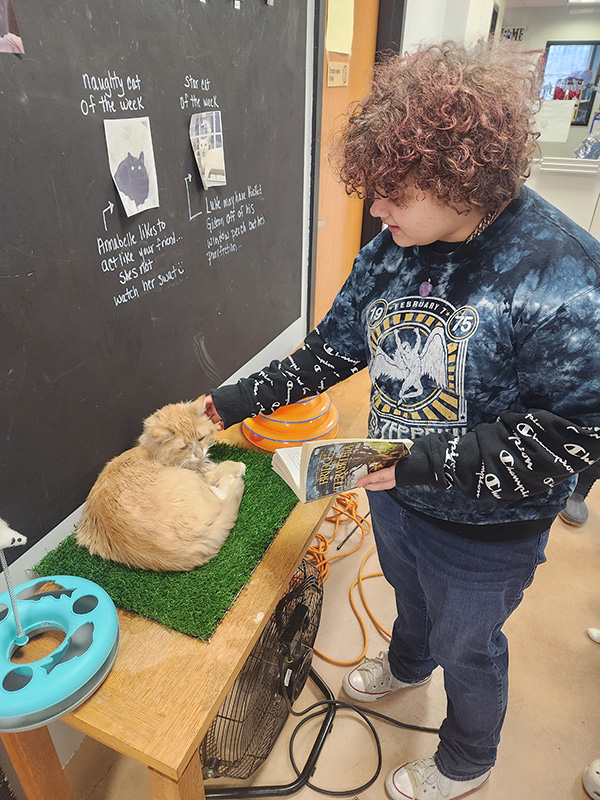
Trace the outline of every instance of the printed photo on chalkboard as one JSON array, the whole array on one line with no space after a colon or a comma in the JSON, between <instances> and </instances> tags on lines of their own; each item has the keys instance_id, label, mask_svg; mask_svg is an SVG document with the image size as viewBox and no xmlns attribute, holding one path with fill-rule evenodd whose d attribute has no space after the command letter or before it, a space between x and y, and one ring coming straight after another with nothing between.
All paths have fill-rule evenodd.
<instances>
[{"instance_id":1,"label":"printed photo on chalkboard","mask_svg":"<svg viewBox=\"0 0 600 800\"><path fill-rule=\"evenodd\" d=\"M12 0L0 0L0 53L24 53L23 45L14 9Z\"/></svg>"},{"instance_id":2,"label":"printed photo on chalkboard","mask_svg":"<svg viewBox=\"0 0 600 800\"><path fill-rule=\"evenodd\" d=\"M204 187L222 186L226 185L226 178L221 113L220 111L209 111L192 115L189 128L190 139L198 168Z\"/></svg>"},{"instance_id":3,"label":"printed photo on chalkboard","mask_svg":"<svg viewBox=\"0 0 600 800\"><path fill-rule=\"evenodd\" d=\"M115 120L104 120L105 133L111 173L126 212L130 216L159 206L158 188L149 117Z\"/></svg>"}]
</instances>

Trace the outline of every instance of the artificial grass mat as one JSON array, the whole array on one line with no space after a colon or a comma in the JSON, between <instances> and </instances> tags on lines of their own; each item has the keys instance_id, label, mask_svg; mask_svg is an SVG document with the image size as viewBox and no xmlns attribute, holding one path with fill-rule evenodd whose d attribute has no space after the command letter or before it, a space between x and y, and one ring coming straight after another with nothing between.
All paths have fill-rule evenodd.
<instances>
[{"instance_id":1,"label":"artificial grass mat","mask_svg":"<svg viewBox=\"0 0 600 800\"><path fill-rule=\"evenodd\" d=\"M159 622L181 632L207 641L248 580L270 544L298 501L296 495L272 469L270 454L216 442L210 450L213 461L232 460L246 463L245 488L236 524L219 553L209 562L188 572L156 572L133 568L92 555L86 548L78 546L73 533L55 549L47 554L34 569L42 576L57 575L71 575L88 579L103 587L118 607Z\"/></svg>"}]
</instances>

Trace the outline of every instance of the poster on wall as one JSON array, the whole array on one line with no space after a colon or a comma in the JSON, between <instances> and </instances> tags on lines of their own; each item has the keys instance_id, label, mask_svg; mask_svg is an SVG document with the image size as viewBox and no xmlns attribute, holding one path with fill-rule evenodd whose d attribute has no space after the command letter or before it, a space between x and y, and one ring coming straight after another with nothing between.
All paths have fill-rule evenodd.
<instances>
[{"instance_id":1,"label":"poster on wall","mask_svg":"<svg viewBox=\"0 0 600 800\"><path fill-rule=\"evenodd\" d=\"M128 217L146 210L159 206L158 187L149 118L140 118L113 120L103 120L111 174Z\"/></svg>"},{"instance_id":2,"label":"poster on wall","mask_svg":"<svg viewBox=\"0 0 600 800\"><path fill-rule=\"evenodd\" d=\"M25 52L23 46L12 0L0 0L0 53L11 53L22 54Z\"/></svg>"},{"instance_id":3,"label":"poster on wall","mask_svg":"<svg viewBox=\"0 0 600 800\"><path fill-rule=\"evenodd\" d=\"M325 38L325 47L328 52L333 52L351 55L354 29L354 0L330 0L327 4L327 18Z\"/></svg>"},{"instance_id":4,"label":"poster on wall","mask_svg":"<svg viewBox=\"0 0 600 800\"><path fill-rule=\"evenodd\" d=\"M536 120L537 128L540 133L539 142L566 142L569 136L576 100L569 101L555 100L548 100L544 101L536 116Z\"/></svg>"},{"instance_id":5,"label":"poster on wall","mask_svg":"<svg viewBox=\"0 0 600 800\"><path fill-rule=\"evenodd\" d=\"M523 41L527 28L525 27L503 27L502 30L502 38L508 41L519 42Z\"/></svg>"},{"instance_id":6,"label":"poster on wall","mask_svg":"<svg viewBox=\"0 0 600 800\"><path fill-rule=\"evenodd\" d=\"M189 130L190 140L200 175L205 188L226 185L225 163L221 111L209 111L191 115Z\"/></svg>"}]
</instances>

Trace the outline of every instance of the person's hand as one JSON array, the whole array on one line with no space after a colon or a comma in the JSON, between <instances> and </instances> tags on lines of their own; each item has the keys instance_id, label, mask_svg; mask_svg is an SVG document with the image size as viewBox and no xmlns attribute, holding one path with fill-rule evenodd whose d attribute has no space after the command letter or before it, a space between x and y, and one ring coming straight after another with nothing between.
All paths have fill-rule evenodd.
<instances>
[{"instance_id":1,"label":"person's hand","mask_svg":"<svg viewBox=\"0 0 600 800\"><path fill-rule=\"evenodd\" d=\"M211 395L206 395L206 406L205 413L213 423L217 425L217 430L222 431L224 427L223 421L218 413L216 409Z\"/></svg>"},{"instance_id":2,"label":"person's hand","mask_svg":"<svg viewBox=\"0 0 600 800\"><path fill-rule=\"evenodd\" d=\"M387 468L370 473L359 480L357 486L359 488L364 488L370 491L378 491L391 489L396 486L395 465Z\"/></svg>"}]
</instances>

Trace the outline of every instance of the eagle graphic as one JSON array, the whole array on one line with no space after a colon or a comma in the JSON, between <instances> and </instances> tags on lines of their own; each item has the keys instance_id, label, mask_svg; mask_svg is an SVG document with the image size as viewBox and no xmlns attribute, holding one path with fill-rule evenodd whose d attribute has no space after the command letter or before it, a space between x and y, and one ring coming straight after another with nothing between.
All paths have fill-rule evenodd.
<instances>
[{"instance_id":1,"label":"eagle graphic","mask_svg":"<svg viewBox=\"0 0 600 800\"><path fill-rule=\"evenodd\" d=\"M423 376L429 376L441 389L448 389L448 365L446 341L442 326L436 326L423 343L420 329L415 329L416 342L412 346L406 341L402 341L398 329L394 329L395 349L391 356L386 353L379 342L370 366L371 376L373 383L385 376L400 382L399 402L421 396L425 391L422 382Z\"/></svg>"}]
</instances>

